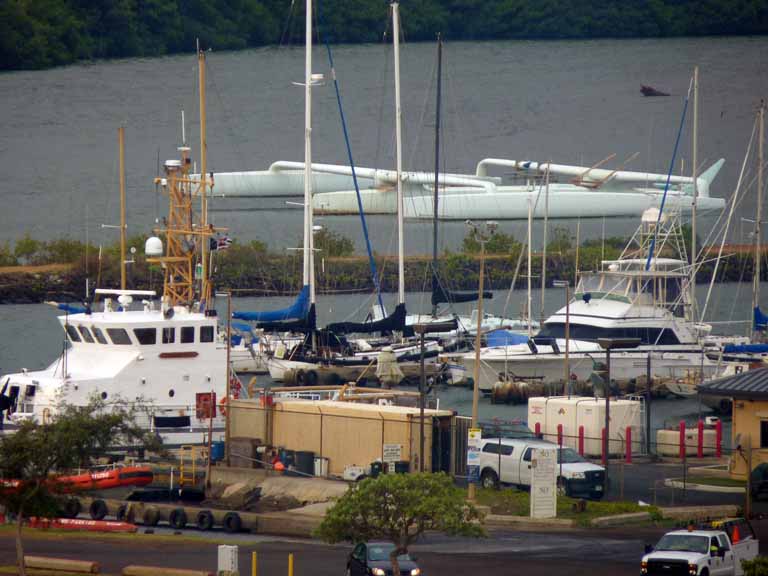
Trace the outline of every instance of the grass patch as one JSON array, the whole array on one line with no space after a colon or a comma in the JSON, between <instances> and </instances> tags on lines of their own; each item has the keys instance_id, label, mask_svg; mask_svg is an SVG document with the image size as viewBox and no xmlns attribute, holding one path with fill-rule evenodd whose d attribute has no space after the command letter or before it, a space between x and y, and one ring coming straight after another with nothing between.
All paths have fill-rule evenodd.
<instances>
[{"instance_id":1,"label":"grass patch","mask_svg":"<svg viewBox=\"0 0 768 576\"><path fill-rule=\"evenodd\" d=\"M575 505L579 500L570 497L558 496L557 501L557 518L572 519L582 526L589 526L592 520L599 517L638 512L649 512L654 521L661 520L661 511L655 506L641 506L632 502L586 501L586 509L582 512L576 512ZM526 516L530 515L530 492L509 488L504 488L497 490L480 488L477 493L478 504L490 507L491 513L509 515Z\"/></svg>"},{"instance_id":2,"label":"grass patch","mask_svg":"<svg viewBox=\"0 0 768 576\"><path fill-rule=\"evenodd\" d=\"M746 482L742 480L721 477L707 476L688 476L687 482L691 483L715 486L746 488ZM677 480L682 482L682 478L678 478Z\"/></svg>"}]
</instances>

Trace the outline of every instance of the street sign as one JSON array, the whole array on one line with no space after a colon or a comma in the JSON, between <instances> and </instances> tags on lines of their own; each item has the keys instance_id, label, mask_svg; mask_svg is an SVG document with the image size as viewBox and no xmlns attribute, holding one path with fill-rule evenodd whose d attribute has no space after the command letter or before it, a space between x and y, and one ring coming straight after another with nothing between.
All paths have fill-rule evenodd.
<instances>
[{"instance_id":1,"label":"street sign","mask_svg":"<svg viewBox=\"0 0 768 576\"><path fill-rule=\"evenodd\" d=\"M557 474L557 450L553 448L532 450L531 465L530 516L534 518L550 518L556 516L557 496L556 486Z\"/></svg>"},{"instance_id":2,"label":"street sign","mask_svg":"<svg viewBox=\"0 0 768 576\"><path fill-rule=\"evenodd\" d=\"M470 428L468 433L467 452L467 467L468 481L476 483L479 482L479 468L482 437L482 432L480 428Z\"/></svg>"}]
</instances>

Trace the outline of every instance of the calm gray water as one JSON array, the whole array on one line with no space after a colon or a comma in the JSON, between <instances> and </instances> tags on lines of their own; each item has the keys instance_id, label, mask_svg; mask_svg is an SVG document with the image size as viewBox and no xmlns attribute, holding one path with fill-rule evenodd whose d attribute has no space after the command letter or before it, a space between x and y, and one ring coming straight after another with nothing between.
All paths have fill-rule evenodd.
<instances>
[{"instance_id":1,"label":"calm gray water","mask_svg":"<svg viewBox=\"0 0 768 576\"><path fill-rule=\"evenodd\" d=\"M641 155L627 167L666 173L693 65L701 66L700 160L707 165L722 156L728 160L714 188L714 195L725 196L733 190L749 137L755 105L768 91L768 38L701 38L685 39L448 43L445 47L443 168L450 171L471 171L486 156L592 164L616 152L616 164L638 151ZM41 238L67 235L96 242L114 242L117 233L100 225L118 221L116 127L126 125L130 232L146 232L164 210L151 182L159 159L173 158L180 139L180 110L186 110L188 140L198 154L196 58L192 55L77 65L45 71L0 74L0 189L4 208L0 240L14 239L26 232ZM303 79L303 51L295 47L209 54L208 124L210 168L215 171L262 169L277 160L303 159L303 90L291 83ZM393 167L392 79L391 48L377 45L335 47L335 57L356 163L366 166ZM435 47L429 44L405 44L402 54L406 169L433 169L433 108ZM212 208L212 220L243 240L259 238L279 249L296 245L301 225L301 214L278 200L217 201ZM319 162L347 162L333 90L328 86L315 90L314 159ZM381 254L394 251L394 218L370 218L374 248ZM431 237L428 223L410 223L407 238L409 252L427 252ZM360 241L360 226L356 218L325 218L323 224ZM455 247L465 233L462 222L443 225L443 247ZM606 223L606 234L628 234L636 221L615 219ZM642 82L673 93L671 98L643 98L638 91ZM593 219L582 224L583 237L600 235L603 222ZM325 51L315 50L315 72L328 72ZM689 124L679 154L687 160L691 157ZM739 216L751 215L755 203L752 195L739 207ZM502 229L523 236L523 223L502 223ZM734 235L743 237L741 225L733 224Z\"/></svg>"}]
</instances>

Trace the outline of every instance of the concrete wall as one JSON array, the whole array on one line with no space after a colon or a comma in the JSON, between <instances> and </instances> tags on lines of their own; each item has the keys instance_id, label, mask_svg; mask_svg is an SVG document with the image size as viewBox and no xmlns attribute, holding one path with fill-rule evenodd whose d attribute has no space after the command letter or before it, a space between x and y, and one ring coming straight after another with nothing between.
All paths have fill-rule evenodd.
<instances>
[{"instance_id":1,"label":"concrete wall","mask_svg":"<svg viewBox=\"0 0 768 576\"><path fill-rule=\"evenodd\" d=\"M228 413L230 416L230 436L234 438L246 438L259 439L266 444L270 442L270 430L268 425L269 411L260 406L258 401L250 400L232 400L228 407Z\"/></svg>"},{"instance_id":2,"label":"concrete wall","mask_svg":"<svg viewBox=\"0 0 768 576\"><path fill-rule=\"evenodd\" d=\"M734 448L740 443L744 449L751 444L752 451L752 465L753 469L761 463L768 462L768 449L760 449L760 427L761 421L768 421L768 401L758 400L744 400L734 399L733 404L732 429L732 444ZM729 463L729 469L732 477L745 480L747 471L746 454L742 455L734 450Z\"/></svg>"}]
</instances>

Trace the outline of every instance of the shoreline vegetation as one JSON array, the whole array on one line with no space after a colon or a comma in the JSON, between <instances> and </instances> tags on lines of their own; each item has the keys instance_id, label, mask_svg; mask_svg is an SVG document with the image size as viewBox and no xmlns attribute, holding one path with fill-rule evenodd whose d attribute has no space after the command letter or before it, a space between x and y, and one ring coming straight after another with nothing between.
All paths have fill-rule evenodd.
<instances>
[{"instance_id":1,"label":"shoreline vegetation","mask_svg":"<svg viewBox=\"0 0 768 576\"><path fill-rule=\"evenodd\" d=\"M0 243L0 304L38 303L53 300L63 302L81 302L85 300L86 278L92 293L95 287L112 288L119 286L119 243L100 248L67 238L43 242L26 236L13 243ZM213 252L213 280L216 291L231 291L236 296L290 296L299 292L302 279L302 260L300 250L290 254L270 252L264 243L256 240L247 243L233 241L229 248ZM315 237L317 294L364 293L374 291L367 257L355 254L352 240L324 228ZM598 270L601 261L618 258L627 242L627 238L610 238L585 241L577 249L566 229L556 227L551 233L547 253L546 283L549 288L554 280L568 280L573 284L577 255L579 271ZM526 288L527 258L523 246L510 235L498 232L486 245L486 289L504 290L510 287L520 260L515 290ZM440 256L438 274L444 286L452 290L477 290L479 270L479 244L471 234L464 238L461 252L443 251ZM127 246L136 248L136 253L128 256L127 276L129 289L162 291L162 272L159 266L148 264L143 254L145 235L129 238ZM717 282L750 282L753 276L753 249L749 246L731 246L724 249L724 255L731 255L718 266ZM431 257L427 255L412 255L405 258L405 285L408 292L431 291ZM375 254L382 292L397 292L397 256ZM697 276L698 283L708 283L711 278L718 247L710 247L708 262L702 266ZM541 287L541 254L534 253L532 260L533 287ZM768 270L764 270L763 280L768 279Z\"/></svg>"},{"instance_id":2,"label":"shoreline vegetation","mask_svg":"<svg viewBox=\"0 0 768 576\"><path fill-rule=\"evenodd\" d=\"M44 69L87 60L158 56L192 51L198 38L203 48L219 51L302 43L304 5L286 0L131 0L102 2L62 0L30 0L0 2L0 70ZM650 2L522 0L430 0L403 3L403 36L409 41L433 41L438 30L450 41L475 40L621 38L738 35L760 35L768 33L768 0L706 0L655 0ZM387 30L388 1L376 0L317 0L319 33L334 43L379 43Z\"/></svg>"}]
</instances>

